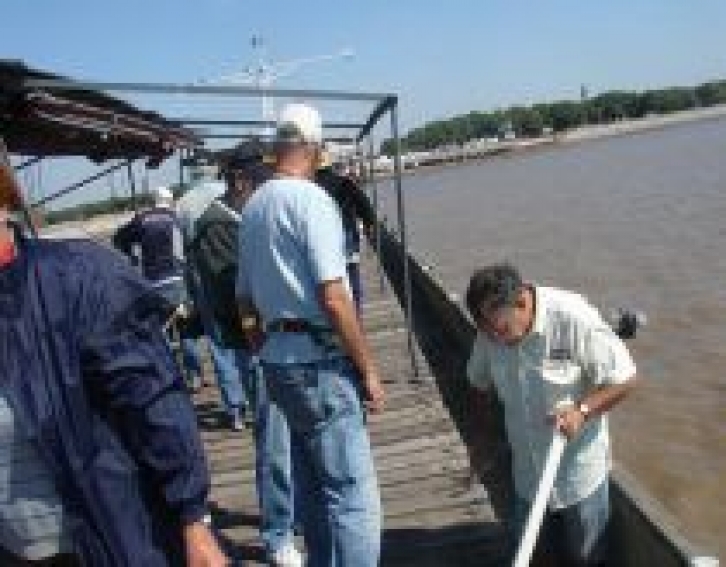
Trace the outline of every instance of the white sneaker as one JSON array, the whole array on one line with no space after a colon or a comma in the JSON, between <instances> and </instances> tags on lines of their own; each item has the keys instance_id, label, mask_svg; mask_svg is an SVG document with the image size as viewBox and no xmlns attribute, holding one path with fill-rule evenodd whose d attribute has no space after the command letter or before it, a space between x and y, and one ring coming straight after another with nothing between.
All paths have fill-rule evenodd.
<instances>
[{"instance_id":1,"label":"white sneaker","mask_svg":"<svg viewBox=\"0 0 726 567\"><path fill-rule=\"evenodd\" d=\"M270 563L275 567L303 567L303 558L301 553L297 550L292 542L287 542L280 548L270 555Z\"/></svg>"}]
</instances>

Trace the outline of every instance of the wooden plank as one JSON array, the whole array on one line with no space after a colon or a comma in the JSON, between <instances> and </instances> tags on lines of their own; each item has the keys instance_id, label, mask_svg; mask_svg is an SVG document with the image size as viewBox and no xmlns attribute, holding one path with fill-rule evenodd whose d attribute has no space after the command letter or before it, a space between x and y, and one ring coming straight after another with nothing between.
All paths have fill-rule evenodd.
<instances>
[{"instance_id":1,"label":"wooden plank","mask_svg":"<svg viewBox=\"0 0 726 567\"><path fill-rule=\"evenodd\" d=\"M412 455L409 461L399 458L388 458L376 461L376 468L380 487L391 486L401 482L408 482L425 481L430 477L442 474L451 474L461 470L469 471L469 461L463 449L457 449L456 453L445 453L439 450L420 452L415 459ZM243 468L232 468L215 471L212 480L212 493L216 499L222 497L223 491L240 492L241 488L248 490L247 485L253 485L255 477L254 465Z\"/></svg>"},{"instance_id":2,"label":"wooden plank","mask_svg":"<svg viewBox=\"0 0 726 567\"><path fill-rule=\"evenodd\" d=\"M455 504L460 505L465 502L488 509L488 497L486 491L472 490L469 483L468 464L466 460L459 459L448 463L421 464L419 476L413 479L405 475L406 471L401 468L389 471L379 471L380 488L386 516L399 517L422 509L429 510L443 509ZM254 474L251 470L244 480L237 471L228 478L229 484L215 484L212 489L211 499L237 511L255 511L257 507L257 498L254 488Z\"/></svg>"},{"instance_id":3,"label":"wooden plank","mask_svg":"<svg viewBox=\"0 0 726 567\"><path fill-rule=\"evenodd\" d=\"M419 567L438 565L493 565L502 551L502 526L496 519L486 491L471 475L468 454L443 403L434 378L421 353L417 350L422 376L415 378L411 369L404 318L392 296L370 293L362 311L363 323L385 379L388 397L386 412L369 418L369 429L383 503L385 527L382 565L415 565ZM254 431L235 432L214 427L214 418L218 414L216 389L207 388L195 397L203 430L202 434L213 475L211 499L215 502L214 522L232 555L250 565L265 564L257 534L259 521L254 478Z\"/></svg>"},{"instance_id":4,"label":"wooden plank","mask_svg":"<svg viewBox=\"0 0 726 567\"><path fill-rule=\"evenodd\" d=\"M373 448L374 456L379 468L392 468L395 464L401 462L402 466L413 465L421 460L430 459L429 455L440 455L448 458L467 455L464 447L454 441L459 439L455 432L451 431L446 433L424 438L415 438L387 446ZM216 452L210 456L211 467L215 475L240 469L254 469L254 452L250 446L241 445L234 449L228 449Z\"/></svg>"}]
</instances>

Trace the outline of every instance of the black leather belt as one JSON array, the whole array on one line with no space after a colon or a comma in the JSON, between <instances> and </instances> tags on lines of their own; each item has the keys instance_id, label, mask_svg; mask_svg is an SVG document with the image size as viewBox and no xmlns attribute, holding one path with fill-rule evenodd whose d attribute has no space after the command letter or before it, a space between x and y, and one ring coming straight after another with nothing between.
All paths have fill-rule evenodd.
<instances>
[{"instance_id":1,"label":"black leather belt","mask_svg":"<svg viewBox=\"0 0 726 567\"><path fill-rule=\"evenodd\" d=\"M337 333L332 329L326 326L317 325L302 319L278 319L266 324L266 332L271 333L300 333L307 334L318 345L328 350L333 349L342 349L342 343Z\"/></svg>"},{"instance_id":2,"label":"black leather belt","mask_svg":"<svg viewBox=\"0 0 726 567\"><path fill-rule=\"evenodd\" d=\"M310 331L312 324L305 320L297 319L277 319L266 325L266 330L269 332L298 333L305 333Z\"/></svg>"}]
</instances>

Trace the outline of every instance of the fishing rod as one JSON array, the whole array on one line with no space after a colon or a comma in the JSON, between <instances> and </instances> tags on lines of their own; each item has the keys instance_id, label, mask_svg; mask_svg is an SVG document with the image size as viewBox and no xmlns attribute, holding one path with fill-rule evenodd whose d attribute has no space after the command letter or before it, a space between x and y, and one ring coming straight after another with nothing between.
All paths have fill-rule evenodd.
<instances>
[{"instance_id":1,"label":"fishing rod","mask_svg":"<svg viewBox=\"0 0 726 567\"><path fill-rule=\"evenodd\" d=\"M567 437L555 427L548 451L541 479L527 519L521 540L512 567L527 567L530 562L544 518L547 503L555 482L557 472L567 443Z\"/></svg>"}]
</instances>

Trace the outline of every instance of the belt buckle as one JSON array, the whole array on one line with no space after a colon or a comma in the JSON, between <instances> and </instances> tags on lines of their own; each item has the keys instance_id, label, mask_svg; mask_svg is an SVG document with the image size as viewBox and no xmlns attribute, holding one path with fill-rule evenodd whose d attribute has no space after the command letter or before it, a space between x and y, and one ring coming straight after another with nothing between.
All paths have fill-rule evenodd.
<instances>
[{"instance_id":1,"label":"belt buckle","mask_svg":"<svg viewBox=\"0 0 726 567\"><path fill-rule=\"evenodd\" d=\"M287 331L295 333L300 333L305 331L305 325L299 320L287 320L284 326Z\"/></svg>"}]
</instances>

